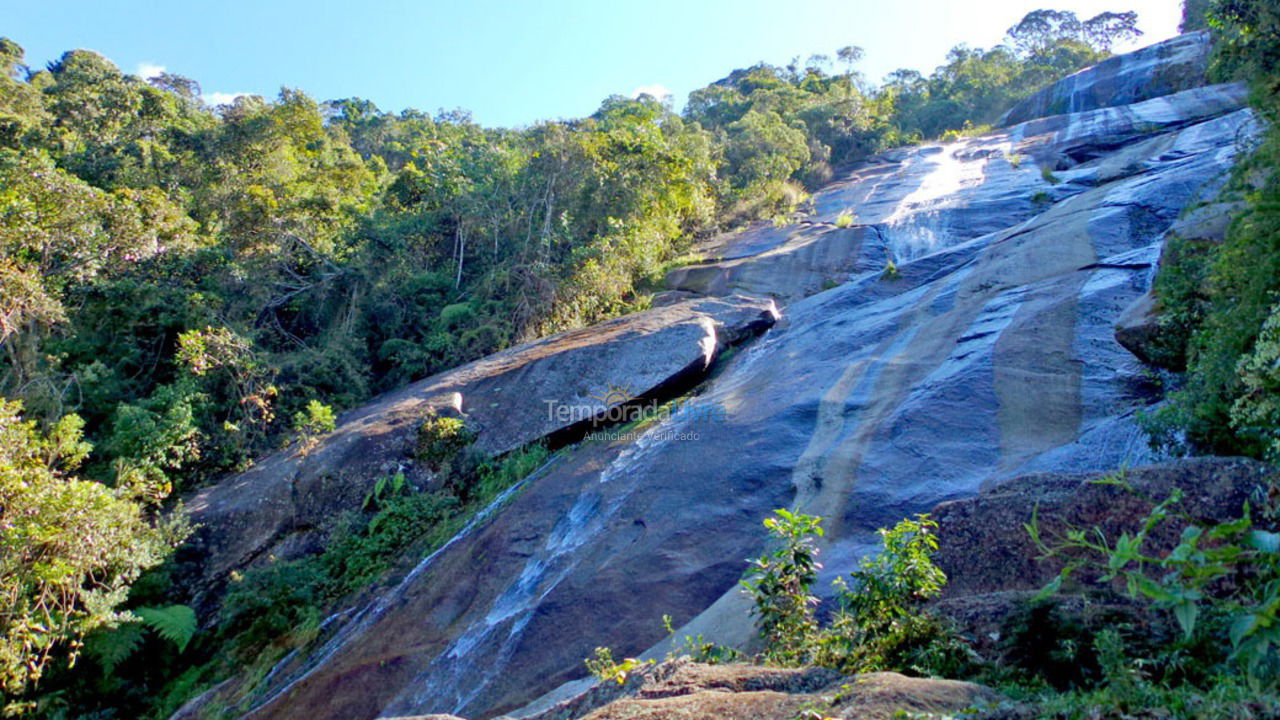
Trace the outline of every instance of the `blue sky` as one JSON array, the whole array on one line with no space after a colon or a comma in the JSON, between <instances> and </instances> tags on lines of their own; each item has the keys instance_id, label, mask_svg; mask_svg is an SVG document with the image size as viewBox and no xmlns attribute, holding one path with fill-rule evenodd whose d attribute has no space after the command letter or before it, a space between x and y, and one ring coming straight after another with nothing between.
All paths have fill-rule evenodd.
<instances>
[{"instance_id":1,"label":"blue sky","mask_svg":"<svg viewBox=\"0 0 1280 720\"><path fill-rule=\"evenodd\" d=\"M208 97L222 99L241 92L274 96L282 85L302 89L320 100L356 96L373 100L382 110L467 108L484 125L519 126L545 119L579 117L590 113L610 94L632 95L639 87L670 91L678 109L688 92L760 60L777 64L854 44L867 50L860 68L874 82L900 66L930 72L956 43L988 47L1028 11L1042 7L1073 10L1084 19L1104 10L1138 10L1144 44L1175 35L1180 6L1176 0L1013 0L958 2L947 0L663 0L533 0L501 2L494 0L362 0L157 1L127 0L0 0L0 32L26 48L28 65L40 67L72 48L100 51L127 72L144 73L160 68L196 79Z\"/></svg>"}]
</instances>

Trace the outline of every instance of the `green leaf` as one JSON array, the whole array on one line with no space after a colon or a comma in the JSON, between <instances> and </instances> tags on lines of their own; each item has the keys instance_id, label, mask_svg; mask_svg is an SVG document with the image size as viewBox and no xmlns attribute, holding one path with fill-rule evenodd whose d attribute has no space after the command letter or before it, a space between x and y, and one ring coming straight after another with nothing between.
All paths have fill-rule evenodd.
<instances>
[{"instance_id":1,"label":"green leaf","mask_svg":"<svg viewBox=\"0 0 1280 720\"><path fill-rule=\"evenodd\" d=\"M1063 571L1040 590L1035 599L1042 600L1050 596L1059 592L1062 586L1064 579L1068 574L1069 570L1065 568Z\"/></svg>"},{"instance_id":2,"label":"green leaf","mask_svg":"<svg viewBox=\"0 0 1280 720\"><path fill-rule=\"evenodd\" d=\"M1184 632L1185 637L1189 638L1193 634L1199 613L1199 608L1197 604L1193 602L1183 602L1174 606L1173 611L1176 618L1180 626Z\"/></svg>"},{"instance_id":3,"label":"green leaf","mask_svg":"<svg viewBox=\"0 0 1280 720\"><path fill-rule=\"evenodd\" d=\"M135 652L141 643L144 632L143 623L133 622L125 622L115 627L93 633L86 641L86 652L101 665L105 675L111 675L117 666Z\"/></svg>"},{"instance_id":4,"label":"green leaf","mask_svg":"<svg viewBox=\"0 0 1280 720\"><path fill-rule=\"evenodd\" d=\"M195 634L197 627L196 615L193 609L185 605L174 605L164 608L139 608L131 611L161 637L175 644L181 653Z\"/></svg>"},{"instance_id":5,"label":"green leaf","mask_svg":"<svg viewBox=\"0 0 1280 720\"><path fill-rule=\"evenodd\" d=\"M1234 619L1229 630L1229 636L1233 647L1238 648L1243 640L1251 634L1256 629L1259 619L1257 615L1251 613L1241 615Z\"/></svg>"}]
</instances>

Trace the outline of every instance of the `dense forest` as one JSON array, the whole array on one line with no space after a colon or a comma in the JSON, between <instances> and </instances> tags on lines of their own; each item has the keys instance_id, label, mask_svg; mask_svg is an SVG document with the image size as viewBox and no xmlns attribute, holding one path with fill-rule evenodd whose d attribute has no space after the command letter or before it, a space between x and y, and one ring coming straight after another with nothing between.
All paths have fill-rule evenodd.
<instances>
[{"instance_id":1,"label":"dense forest","mask_svg":"<svg viewBox=\"0 0 1280 720\"><path fill-rule=\"evenodd\" d=\"M249 464L255 455L333 428L334 413L383 392L519 342L643 308L664 270L679 262L693 240L761 219L787 220L838 170L892 147L983 130L1016 102L1049 83L1109 56L1112 47L1139 35L1134 13L1106 13L1084 21L1069 12L1040 10L1009 30L1006 43L987 49L957 46L931 75L901 69L876 86L859 73L860 48L742 69L693 93L680 114L652 97L608 97L591 117L512 129L479 127L464 111L387 113L359 97L320 102L295 89L210 107L195 80L167 73L144 81L90 51L72 50L44 69L27 67L19 44L0 38L0 546L0 680L11 712L63 718L91 704L106 717L165 717L187 693L212 680L263 640L232 611L196 652L146 670L113 672L144 637L103 643L129 606L158 637L181 649L191 640L184 608L140 606L174 599L157 568L190 532L175 504L176 496ZM1178 400L1151 423L1158 440L1185 439L1199 449L1277 454L1280 318L1272 306L1280 280L1276 162L1280 138L1273 129L1233 187L1249 206L1225 246L1180 252L1185 262L1161 274L1161 295L1183 338L1169 353L1190 373ZM1213 0L1211 8L1189 2L1184 28L1213 27L1219 76L1254 78L1257 105L1269 120L1280 110L1280 19L1274 5L1253 0ZM421 517L443 517L461 499L433 497ZM328 577L326 601L357 588Z\"/></svg>"}]
</instances>

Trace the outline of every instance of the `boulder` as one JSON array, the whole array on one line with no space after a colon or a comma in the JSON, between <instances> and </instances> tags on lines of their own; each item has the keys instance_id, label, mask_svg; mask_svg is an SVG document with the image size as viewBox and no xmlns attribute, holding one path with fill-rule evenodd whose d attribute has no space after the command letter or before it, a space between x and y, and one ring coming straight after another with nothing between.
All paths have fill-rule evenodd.
<instances>
[{"instance_id":1,"label":"boulder","mask_svg":"<svg viewBox=\"0 0 1280 720\"><path fill-rule=\"evenodd\" d=\"M1169 232L1185 240L1218 244L1224 240L1231 223L1246 206L1244 202L1236 201L1207 203L1191 209L1178 218L1171 226Z\"/></svg>"},{"instance_id":2,"label":"boulder","mask_svg":"<svg viewBox=\"0 0 1280 720\"><path fill-rule=\"evenodd\" d=\"M1160 317L1156 308L1157 304L1153 293L1149 290L1127 307L1117 320L1115 326L1115 340L1145 363L1173 369L1179 369L1161 343Z\"/></svg>"},{"instance_id":3,"label":"boulder","mask_svg":"<svg viewBox=\"0 0 1280 720\"><path fill-rule=\"evenodd\" d=\"M1180 509L1196 518L1216 522L1239 518L1244 502L1255 499L1276 476L1273 467L1249 459L1205 457L1179 460L1111 473L1039 473L1018 477L989 487L976 496L939 505L932 513L939 524L939 550L934 559L949 577L944 596L950 598L1006 591L1038 590L1059 574L1062 564L1054 558L1043 558L1023 526L1037 513L1043 536L1050 543L1071 527L1083 528L1100 527L1109 539L1138 529L1155 501L1166 499L1175 487L1185 494ZM1157 551L1171 549L1179 540L1183 524L1170 520L1150 537L1148 548ZM1121 478L1133 491L1114 484L1098 484L1099 478Z\"/></svg>"},{"instance_id":4,"label":"boulder","mask_svg":"<svg viewBox=\"0 0 1280 720\"><path fill-rule=\"evenodd\" d=\"M283 559L316 551L333 517L359 507L372 482L381 476L403 470L417 486L430 480L414 465L412 454L418 428L427 413L460 413L476 432L475 447L494 456L542 439L557 445L574 439L595 425L596 416L617 403L665 399L683 391L705 376L719 352L771 327L779 316L772 301L737 296L688 300L527 343L412 384L341 416L338 427L305 454L292 448L264 458L246 472L225 479L188 497L185 508L202 529L183 551L188 560L198 558L203 569L196 600L204 606L227 573L268 555Z\"/></svg>"},{"instance_id":5,"label":"boulder","mask_svg":"<svg viewBox=\"0 0 1280 720\"><path fill-rule=\"evenodd\" d=\"M792 720L807 708L822 713L822 717L885 720L911 713L955 713L992 706L1005 700L1001 695L980 685L952 680L913 678L890 672L869 673L850 677L822 668L780 668L738 664L706 665L676 659L632 674L623 687L611 683L596 686L578 697L534 715L524 716L528 720L667 720L703 718L754 720Z\"/></svg>"},{"instance_id":6,"label":"boulder","mask_svg":"<svg viewBox=\"0 0 1280 720\"><path fill-rule=\"evenodd\" d=\"M1132 303L1117 319L1115 330L1115 340L1145 363L1181 373L1186 369L1183 349L1175 346L1167 329L1162 327L1162 311L1159 299L1153 291L1149 290ZM1172 223L1165 234L1166 242L1162 247L1159 262L1160 268L1179 261L1178 252L1222 243L1233 220L1244 206L1239 202L1213 202L1191 208ZM1167 242L1175 237L1179 243Z\"/></svg>"}]
</instances>

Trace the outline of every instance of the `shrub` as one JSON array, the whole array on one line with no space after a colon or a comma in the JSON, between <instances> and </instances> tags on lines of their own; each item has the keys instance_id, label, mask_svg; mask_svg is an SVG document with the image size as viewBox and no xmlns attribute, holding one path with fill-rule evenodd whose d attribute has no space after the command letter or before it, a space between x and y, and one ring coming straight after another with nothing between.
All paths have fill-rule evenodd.
<instances>
[{"instance_id":1,"label":"shrub","mask_svg":"<svg viewBox=\"0 0 1280 720\"><path fill-rule=\"evenodd\" d=\"M1253 351L1239 359L1236 372L1242 386L1242 392L1232 406L1230 416L1232 424L1242 433L1255 437L1263 445L1265 457L1272 462L1280 462L1280 303L1273 307Z\"/></svg>"},{"instance_id":2,"label":"shrub","mask_svg":"<svg viewBox=\"0 0 1280 720\"><path fill-rule=\"evenodd\" d=\"M111 488L70 475L86 458L91 447L80 439L82 423L76 415L62 418L48 434L37 432L34 423L21 420L21 403L0 400L0 551L0 688L9 698L21 694L39 681L47 664L56 657L67 657L73 663L81 648L83 635L97 629L114 627L124 619L117 611L140 572L158 564L190 532L180 513L168 522L153 522L137 498L150 493L144 488Z\"/></svg>"},{"instance_id":3,"label":"shrub","mask_svg":"<svg viewBox=\"0 0 1280 720\"><path fill-rule=\"evenodd\" d=\"M765 658L771 662L784 665L802 664L808 659L810 642L817 629L813 611L819 600L809 592L820 566L816 559L818 551L813 539L823 534L819 518L778 508L774 516L763 521L776 547L769 553L754 560L742 584L753 599L755 614L759 617L760 634L766 645Z\"/></svg>"},{"instance_id":4,"label":"shrub","mask_svg":"<svg viewBox=\"0 0 1280 720\"><path fill-rule=\"evenodd\" d=\"M891 670L921 674L957 674L971 669L973 653L940 618L922 610L921 603L938 595L947 578L930 558L937 548L936 523L924 515L904 520L891 529L880 530L885 549L864 559L852 574L853 588L841 579L836 580L839 607L827 627L820 627L814 616L818 601L809 590L819 568L813 538L821 535L820 518L781 510L765 521L777 546L773 552L754 561L743 586L751 593L765 646L764 661L782 665L815 664L848 672Z\"/></svg>"},{"instance_id":5,"label":"shrub","mask_svg":"<svg viewBox=\"0 0 1280 720\"><path fill-rule=\"evenodd\" d=\"M941 674L951 676L964 670L971 664L972 652L954 637L943 620L922 609L923 603L938 596L946 582L945 574L931 560L938 547L935 522L926 515L917 515L915 519L904 519L893 528L879 530L885 547L878 553L864 558L857 569L851 572L852 587L841 579L836 580L839 608L829 628L819 639L818 663L850 672L894 670L926 675Z\"/></svg>"},{"instance_id":6,"label":"shrub","mask_svg":"<svg viewBox=\"0 0 1280 720\"><path fill-rule=\"evenodd\" d=\"M319 436L335 431L336 425L335 415L331 407L316 400L311 400L303 411L297 412L293 418L293 429L301 451L304 455L317 444Z\"/></svg>"},{"instance_id":7,"label":"shrub","mask_svg":"<svg viewBox=\"0 0 1280 720\"><path fill-rule=\"evenodd\" d=\"M584 663L589 671L602 682L615 682L620 685L625 683L632 672L637 668L647 664L653 664L652 660L645 663L633 658L627 658L621 662L615 662L611 650L606 647L597 647L594 652L594 658L585 659Z\"/></svg>"},{"instance_id":8,"label":"shrub","mask_svg":"<svg viewBox=\"0 0 1280 720\"><path fill-rule=\"evenodd\" d=\"M893 259L889 258L882 273L882 278L888 280L896 280L901 278L900 270Z\"/></svg>"},{"instance_id":9,"label":"shrub","mask_svg":"<svg viewBox=\"0 0 1280 720\"><path fill-rule=\"evenodd\" d=\"M1043 180L1051 185L1055 185L1060 183L1061 179L1054 174L1049 167L1041 167L1041 176Z\"/></svg>"},{"instance_id":10,"label":"shrub","mask_svg":"<svg viewBox=\"0 0 1280 720\"><path fill-rule=\"evenodd\" d=\"M466 427L462 419L453 417L441 416L431 411L422 422L418 431L414 455L430 469L438 472L448 470L448 462L452 460L475 439L474 433Z\"/></svg>"},{"instance_id":11,"label":"shrub","mask_svg":"<svg viewBox=\"0 0 1280 720\"><path fill-rule=\"evenodd\" d=\"M834 224L839 228L845 228L852 227L855 223L855 217L852 211L847 210L838 215Z\"/></svg>"}]
</instances>

